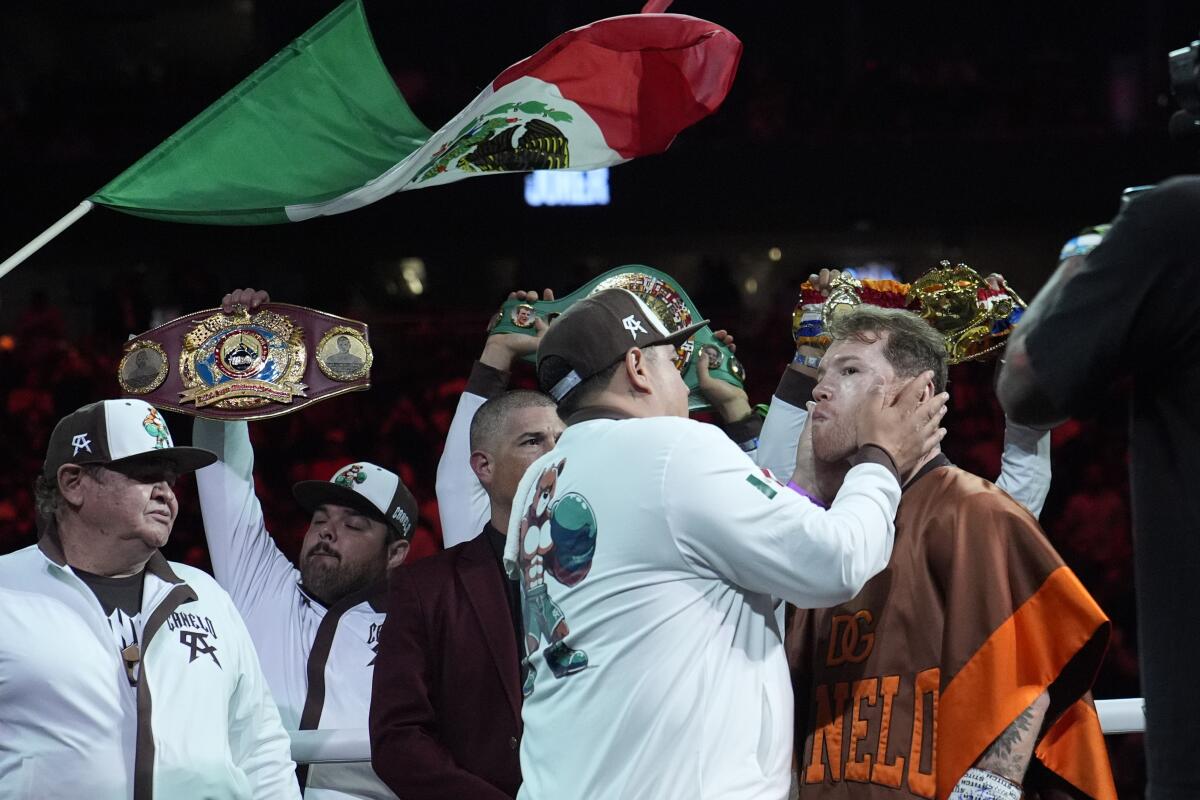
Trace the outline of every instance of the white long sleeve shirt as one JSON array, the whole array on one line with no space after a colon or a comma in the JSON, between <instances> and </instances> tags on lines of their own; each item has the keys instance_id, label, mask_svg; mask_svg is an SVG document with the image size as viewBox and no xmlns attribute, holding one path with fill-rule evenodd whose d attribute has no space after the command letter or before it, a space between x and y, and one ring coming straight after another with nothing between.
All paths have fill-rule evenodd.
<instances>
[{"instance_id":1,"label":"white long sleeve shirt","mask_svg":"<svg viewBox=\"0 0 1200 800\"><path fill-rule=\"evenodd\" d=\"M204 572L155 556L147 566L137 633L141 654L136 686L132 686L99 599L65 562L54 544L43 537L43 543L0 557L0 799L142 800L199 797L214 799L289 800L299 797L289 743L248 634L229 596Z\"/></svg>"},{"instance_id":2,"label":"white long sleeve shirt","mask_svg":"<svg viewBox=\"0 0 1200 800\"><path fill-rule=\"evenodd\" d=\"M485 490L470 467L471 452L469 431L474 415L490 397L470 391L473 387L469 383L467 389L460 396L438 464L436 476L436 490L444 549L475 538L481 532L491 516L490 501Z\"/></svg>"},{"instance_id":3,"label":"white long sleeve shirt","mask_svg":"<svg viewBox=\"0 0 1200 800\"><path fill-rule=\"evenodd\" d=\"M852 468L832 508L826 512L769 477L716 427L677 417L642 419L592 418L569 425L555 449L533 464L518 485L504 559L511 574L522 576L528 634L540 637L529 661L537 675L523 708L521 800L570 797L672 800L784 798L788 791L793 728L793 698L775 597L806 607L824 607L848 600L888 562L901 490L892 472L874 463ZM558 610L568 634L559 646L586 653L587 669L557 678L547 656ZM552 608L530 588L542 584ZM543 618L530 626L531 613Z\"/></svg>"},{"instance_id":4,"label":"white long sleeve shirt","mask_svg":"<svg viewBox=\"0 0 1200 800\"><path fill-rule=\"evenodd\" d=\"M216 580L230 593L258 650L266 677L286 729L367 729L377 635L386 617L386 595L370 591L344 599L328 609L302 590L299 570L281 553L268 532L253 483L253 451L246 422L226 423L196 418L192 442L217 454L220 460L196 473L201 512ZM305 797L314 800L359 798L394 800L395 796L366 763L312 765L306 769Z\"/></svg>"},{"instance_id":5,"label":"white long sleeve shirt","mask_svg":"<svg viewBox=\"0 0 1200 800\"><path fill-rule=\"evenodd\" d=\"M436 476L436 492L444 547L448 548L477 537L491 517L490 500L470 466L470 428L475 414L486 401L504 392L508 384L509 374L476 361L473 367L466 387L459 399L438 464ZM758 459L757 440L749 442L738 442L751 458ZM790 465L786 473L775 473L790 476L792 471Z\"/></svg>"}]
</instances>

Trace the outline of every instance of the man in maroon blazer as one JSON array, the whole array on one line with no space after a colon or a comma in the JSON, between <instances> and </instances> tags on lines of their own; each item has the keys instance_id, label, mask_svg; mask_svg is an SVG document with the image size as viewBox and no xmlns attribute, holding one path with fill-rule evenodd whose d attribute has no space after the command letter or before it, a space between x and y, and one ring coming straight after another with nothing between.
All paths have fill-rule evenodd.
<instances>
[{"instance_id":1,"label":"man in maroon blazer","mask_svg":"<svg viewBox=\"0 0 1200 800\"><path fill-rule=\"evenodd\" d=\"M519 760L523 640L519 588L503 574L501 560L513 497L526 467L554 445L563 428L552 401L540 393L517 390L496 396L478 408L470 427L471 466L490 501L490 519L479 536L440 553L391 572L389 608L375 667L370 722L373 768L402 800L457 798L489 800L514 797L521 782Z\"/></svg>"}]
</instances>

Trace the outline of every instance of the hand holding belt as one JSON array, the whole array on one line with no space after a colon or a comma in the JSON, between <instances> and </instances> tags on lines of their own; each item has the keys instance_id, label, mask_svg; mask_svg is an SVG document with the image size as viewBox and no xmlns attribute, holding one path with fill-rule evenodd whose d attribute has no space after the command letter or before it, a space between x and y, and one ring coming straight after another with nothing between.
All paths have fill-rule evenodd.
<instances>
[{"instance_id":1,"label":"hand holding belt","mask_svg":"<svg viewBox=\"0 0 1200 800\"><path fill-rule=\"evenodd\" d=\"M974 270L965 264L951 265L949 261L944 261L909 285L889 280L859 280L844 274L832 283L828 298L806 281L801 288L801 296L793 314L793 336L797 347L807 345L822 348L828 347L830 340L825 330L832 318L842 309L862 304L908 309L918 314L943 335L950 365L983 358L1002 348L1026 309L1026 303L1001 280L1000 288L994 288Z\"/></svg>"},{"instance_id":2,"label":"hand holding belt","mask_svg":"<svg viewBox=\"0 0 1200 800\"><path fill-rule=\"evenodd\" d=\"M117 370L119 382L126 396L136 396L154 405L195 416L223 420L268 418L295 411L319 400L347 392L369 389L373 356L365 323L290 304L268 302L251 313L239 306L229 315L216 308L189 314L129 339Z\"/></svg>"},{"instance_id":3,"label":"hand holding belt","mask_svg":"<svg viewBox=\"0 0 1200 800\"><path fill-rule=\"evenodd\" d=\"M665 273L643 265L625 265L602 274L561 300L531 302L513 299L505 302L489 334L514 333L535 334L534 317L550 323L579 300L599 291L615 288L627 289L642 299L660 318L668 331L676 331L703 317L677 281ZM689 410L707 409L710 405L700 392L695 358L697 353L704 353L709 359L710 375L742 388L746 377L744 368L731 351L706 326L698 331L678 349L677 364L689 389ZM524 357L531 362L535 360L535 354Z\"/></svg>"}]
</instances>

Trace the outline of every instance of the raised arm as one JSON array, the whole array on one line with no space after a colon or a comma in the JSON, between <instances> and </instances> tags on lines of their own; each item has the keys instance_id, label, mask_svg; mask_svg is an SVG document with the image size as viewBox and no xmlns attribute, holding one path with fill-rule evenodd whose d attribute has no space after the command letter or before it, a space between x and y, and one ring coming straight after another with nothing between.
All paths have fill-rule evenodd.
<instances>
[{"instance_id":1,"label":"raised arm","mask_svg":"<svg viewBox=\"0 0 1200 800\"><path fill-rule=\"evenodd\" d=\"M449 547L472 539L480 533L490 516L488 496L470 466L471 449L469 432L474 415L487 400L505 391L509 381L509 372L486 363L482 358L473 365L466 387L458 402L437 467L436 478L436 493L444 547Z\"/></svg>"},{"instance_id":2,"label":"raised arm","mask_svg":"<svg viewBox=\"0 0 1200 800\"><path fill-rule=\"evenodd\" d=\"M458 403L437 468L436 491L444 547L450 547L477 537L490 517L490 504L486 492L471 468L470 426L475 414L486 401L504 392L508 387L514 361L536 350L540 335L547 326L539 319L535 319L538 336L519 334L499 334L488 337L479 359L473 366L466 387ZM536 291L510 292L510 299L518 297L530 301L542 299ZM553 292L547 288L544 293L544 300L554 300Z\"/></svg>"},{"instance_id":3,"label":"raised arm","mask_svg":"<svg viewBox=\"0 0 1200 800\"><path fill-rule=\"evenodd\" d=\"M709 371L710 363L702 352L697 357L697 372L699 389L711 405L718 417L720 426L729 438L753 459L757 460L757 453L763 420L754 412L744 389L712 376ZM734 337L725 330L713 331L715 336L733 352L737 352Z\"/></svg>"},{"instance_id":4,"label":"raised arm","mask_svg":"<svg viewBox=\"0 0 1200 800\"><path fill-rule=\"evenodd\" d=\"M808 418L807 403L813 399L812 395L817 383L817 369L824 354L824 349L810 344L798 344L791 361L785 369L772 399L767 416L762 427L756 461L778 476L790 475L797 462L797 445ZM809 276L809 283L823 294L828 294L831 284L842 274L837 270L823 269Z\"/></svg>"},{"instance_id":5,"label":"raised arm","mask_svg":"<svg viewBox=\"0 0 1200 800\"><path fill-rule=\"evenodd\" d=\"M266 528L261 505L254 491L254 455L247 423L217 421L196 417L193 426L193 443L217 454L218 461L196 473L198 496L214 574L218 582L232 597L242 615L248 617L261 602L278 603L280 598L291 598L299 573L277 547ZM270 299L266 292L244 289L225 295L221 306L228 314L237 303L253 310Z\"/></svg>"},{"instance_id":6,"label":"raised arm","mask_svg":"<svg viewBox=\"0 0 1200 800\"><path fill-rule=\"evenodd\" d=\"M274 604L294 593L298 578L298 571L276 545L266 527L261 505L254 491L253 454L247 422L223 422L197 418L193 427L193 443L217 454L220 460L196 473L196 482L204 528L214 574L218 582L231 596L243 616L248 616L262 603Z\"/></svg>"},{"instance_id":7,"label":"raised arm","mask_svg":"<svg viewBox=\"0 0 1200 800\"><path fill-rule=\"evenodd\" d=\"M1039 517L1049 490L1051 481L1050 432L1019 424L1006 417L1004 443L1001 460L1001 472L995 483L1029 511L1035 517Z\"/></svg>"},{"instance_id":8,"label":"raised arm","mask_svg":"<svg viewBox=\"0 0 1200 800\"><path fill-rule=\"evenodd\" d=\"M807 403L812 400L812 392L816 384L815 376L803 372L794 365L789 365L785 370L773 395L767 416L762 425L756 459L759 465L768 469L781 479L792 474L797 458L797 445L808 419Z\"/></svg>"}]
</instances>

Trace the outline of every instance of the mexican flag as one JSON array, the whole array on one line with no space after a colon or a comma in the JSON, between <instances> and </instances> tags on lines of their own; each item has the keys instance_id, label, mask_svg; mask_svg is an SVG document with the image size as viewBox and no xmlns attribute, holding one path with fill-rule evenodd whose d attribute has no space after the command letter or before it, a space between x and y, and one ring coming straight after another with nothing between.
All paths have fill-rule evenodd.
<instances>
[{"instance_id":1,"label":"mexican flag","mask_svg":"<svg viewBox=\"0 0 1200 800\"><path fill-rule=\"evenodd\" d=\"M479 175L539 169L588 170L663 151L680 131L716 110L729 92L741 52L741 41L717 24L684 15L649 13L607 19L564 33L533 55L504 70L462 112L433 133L417 119L389 75L375 47L360 0L347 0L284 50L89 199L94 203L135 215L181 222L236 225L297 221L354 210L396 192L429 187Z\"/></svg>"}]
</instances>

